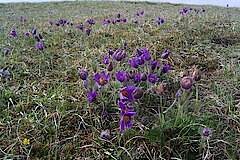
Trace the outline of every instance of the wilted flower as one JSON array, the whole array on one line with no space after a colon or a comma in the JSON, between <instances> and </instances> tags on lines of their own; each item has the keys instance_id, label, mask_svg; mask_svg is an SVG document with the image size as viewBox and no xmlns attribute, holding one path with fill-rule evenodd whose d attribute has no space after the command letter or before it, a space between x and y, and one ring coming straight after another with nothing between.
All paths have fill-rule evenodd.
<instances>
[{"instance_id":1,"label":"wilted flower","mask_svg":"<svg viewBox=\"0 0 240 160\"><path fill-rule=\"evenodd\" d=\"M92 29L87 29L86 31L86 35L88 35L89 37L91 30Z\"/></svg>"},{"instance_id":2,"label":"wilted flower","mask_svg":"<svg viewBox=\"0 0 240 160\"><path fill-rule=\"evenodd\" d=\"M125 71L121 70L123 71L118 71L120 72L116 73L116 77L118 81L122 82L125 81L126 77L126 75Z\"/></svg>"},{"instance_id":3,"label":"wilted flower","mask_svg":"<svg viewBox=\"0 0 240 160\"><path fill-rule=\"evenodd\" d=\"M156 78L156 74L151 75L153 74L149 74L148 77L148 81L152 83L156 83L159 79L160 78Z\"/></svg>"},{"instance_id":4,"label":"wilted flower","mask_svg":"<svg viewBox=\"0 0 240 160\"><path fill-rule=\"evenodd\" d=\"M184 89L190 89L193 85L193 81L192 77L186 76L187 77L183 77L181 81L181 87Z\"/></svg>"},{"instance_id":5,"label":"wilted flower","mask_svg":"<svg viewBox=\"0 0 240 160\"><path fill-rule=\"evenodd\" d=\"M161 59L164 59L168 58L168 57L171 52L167 50L165 51L164 51L161 57L163 58Z\"/></svg>"},{"instance_id":6,"label":"wilted flower","mask_svg":"<svg viewBox=\"0 0 240 160\"><path fill-rule=\"evenodd\" d=\"M131 58L133 59L129 60L130 65L135 68L138 68L138 64L136 60L136 58Z\"/></svg>"},{"instance_id":7,"label":"wilted flower","mask_svg":"<svg viewBox=\"0 0 240 160\"><path fill-rule=\"evenodd\" d=\"M140 99L143 95L143 91L141 87L138 87L134 90L133 95L134 99Z\"/></svg>"},{"instance_id":8,"label":"wilted flower","mask_svg":"<svg viewBox=\"0 0 240 160\"><path fill-rule=\"evenodd\" d=\"M113 62L110 62L109 66L108 64L108 69L106 70L111 71L113 70Z\"/></svg>"},{"instance_id":9,"label":"wilted flower","mask_svg":"<svg viewBox=\"0 0 240 160\"><path fill-rule=\"evenodd\" d=\"M195 81L199 81L201 78L201 71L196 68L193 68L193 71L192 76Z\"/></svg>"},{"instance_id":10,"label":"wilted flower","mask_svg":"<svg viewBox=\"0 0 240 160\"><path fill-rule=\"evenodd\" d=\"M137 112L133 112L133 107L128 106L123 103L119 101L119 105L121 109L120 115L122 116L122 117L119 124L120 124L120 132L123 132L125 129L125 127L129 129L131 129L133 124L132 115L133 117L136 113Z\"/></svg>"},{"instance_id":11,"label":"wilted flower","mask_svg":"<svg viewBox=\"0 0 240 160\"><path fill-rule=\"evenodd\" d=\"M148 80L147 79L147 74L145 73L144 72L141 76L141 80L144 81Z\"/></svg>"},{"instance_id":12,"label":"wilted flower","mask_svg":"<svg viewBox=\"0 0 240 160\"><path fill-rule=\"evenodd\" d=\"M209 128L202 128L201 132L204 137L208 137L212 134L212 130Z\"/></svg>"},{"instance_id":13,"label":"wilted flower","mask_svg":"<svg viewBox=\"0 0 240 160\"><path fill-rule=\"evenodd\" d=\"M132 79L133 79L135 74L134 71L131 71L127 72L127 76L126 74L127 78Z\"/></svg>"},{"instance_id":14,"label":"wilted flower","mask_svg":"<svg viewBox=\"0 0 240 160\"><path fill-rule=\"evenodd\" d=\"M41 34L39 34L38 38L39 36L39 39L42 39L43 38Z\"/></svg>"},{"instance_id":15,"label":"wilted flower","mask_svg":"<svg viewBox=\"0 0 240 160\"><path fill-rule=\"evenodd\" d=\"M100 135L100 138L108 140L109 138L110 140L110 132L107 128L107 130L102 131Z\"/></svg>"},{"instance_id":16,"label":"wilted flower","mask_svg":"<svg viewBox=\"0 0 240 160\"><path fill-rule=\"evenodd\" d=\"M44 48L44 43L43 42L39 44L36 44L36 48L39 50L43 50Z\"/></svg>"},{"instance_id":17,"label":"wilted flower","mask_svg":"<svg viewBox=\"0 0 240 160\"><path fill-rule=\"evenodd\" d=\"M154 70L158 65L158 61L152 61L151 65L151 69Z\"/></svg>"},{"instance_id":18,"label":"wilted flower","mask_svg":"<svg viewBox=\"0 0 240 160\"><path fill-rule=\"evenodd\" d=\"M162 73L166 73L173 67L168 65L168 64L166 64L162 66Z\"/></svg>"},{"instance_id":19,"label":"wilted flower","mask_svg":"<svg viewBox=\"0 0 240 160\"><path fill-rule=\"evenodd\" d=\"M98 95L96 91L94 92L89 91L88 94L88 100L86 101L91 101L92 102L96 100L96 98Z\"/></svg>"},{"instance_id":20,"label":"wilted flower","mask_svg":"<svg viewBox=\"0 0 240 160\"><path fill-rule=\"evenodd\" d=\"M107 76L104 70L103 72L102 70L101 74L95 73L94 75L94 79L99 85L103 86L108 83L108 82L110 79L110 74L109 72Z\"/></svg>"},{"instance_id":21,"label":"wilted flower","mask_svg":"<svg viewBox=\"0 0 240 160\"><path fill-rule=\"evenodd\" d=\"M81 70L78 72L78 76L83 80L86 80L88 76L88 71L84 69L85 70Z\"/></svg>"},{"instance_id":22,"label":"wilted flower","mask_svg":"<svg viewBox=\"0 0 240 160\"><path fill-rule=\"evenodd\" d=\"M161 83L155 86L154 85L154 89L158 95L161 95L159 96L163 95L166 89L169 85L168 83L162 82Z\"/></svg>"},{"instance_id":23,"label":"wilted flower","mask_svg":"<svg viewBox=\"0 0 240 160\"><path fill-rule=\"evenodd\" d=\"M120 99L123 101L130 101L128 102L134 101L133 94L134 91L136 87L130 86L126 87L125 87L120 90Z\"/></svg>"}]
</instances>

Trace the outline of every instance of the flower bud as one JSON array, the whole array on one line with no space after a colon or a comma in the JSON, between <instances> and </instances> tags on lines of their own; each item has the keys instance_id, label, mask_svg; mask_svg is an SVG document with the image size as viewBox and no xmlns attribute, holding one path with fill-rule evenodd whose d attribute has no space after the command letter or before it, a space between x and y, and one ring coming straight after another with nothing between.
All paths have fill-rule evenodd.
<instances>
[{"instance_id":1,"label":"flower bud","mask_svg":"<svg viewBox=\"0 0 240 160\"><path fill-rule=\"evenodd\" d=\"M88 76L88 71L86 70L80 70L78 73L79 77L83 80L86 80Z\"/></svg>"},{"instance_id":2,"label":"flower bud","mask_svg":"<svg viewBox=\"0 0 240 160\"><path fill-rule=\"evenodd\" d=\"M106 70L111 71L113 70L113 62L110 62L109 66L108 64L108 69Z\"/></svg>"},{"instance_id":3,"label":"flower bud","mask_svg":"<svg viewBox=\"0 0 240 160\"><path fill-rule=\"evenodd\" d=\"M139 87L135 89L133 93L134 100L135 99L139 99L143 96L143 92L141 88Z\"/></svg>"},{"instance_id":4,"label":"flower bud","mask_svg":"<svg viewBox=\"0 0 240 160\"><path fill-rule=\"evenodd\" d=\"M212 134L212 130L209 128L202 128L202 131L201 132L204 137L208 137Z\"/></svg>"},{"instance_id":5,"label":"flower bud","mask_svg":"<svg viewBox=\"0 0 240 160\"><path fill-rule=\"evenodd\" d=\"M181 81L181 87L184 89L190 89L193 85L193 81L192 77L186 76L188 77L183 77Z\"/></svg>"}]
</instances>

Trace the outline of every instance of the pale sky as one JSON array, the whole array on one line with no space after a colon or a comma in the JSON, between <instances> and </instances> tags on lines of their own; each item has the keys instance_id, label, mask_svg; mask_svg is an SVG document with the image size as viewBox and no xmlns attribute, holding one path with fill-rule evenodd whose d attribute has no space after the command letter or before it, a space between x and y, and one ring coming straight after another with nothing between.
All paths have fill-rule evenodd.
<instances>
[{"instance_id":1,"label":"pale sky","mask_svg":"<svg viewBox=\"0 0 240 160\"><path fill-rule=\"evenodd\" d=\"M191 4L208 5L215 5L222 6L226 7L228 3L229 5L229 7L240 7L240 0L132 0L135 1L146 1L163 2L178 3ZM70 0L0 0L0 3L15 2L39 2L56 1L72 1ZM75 0L71 0L73 1Z\"/></svg>"}]
</instances>

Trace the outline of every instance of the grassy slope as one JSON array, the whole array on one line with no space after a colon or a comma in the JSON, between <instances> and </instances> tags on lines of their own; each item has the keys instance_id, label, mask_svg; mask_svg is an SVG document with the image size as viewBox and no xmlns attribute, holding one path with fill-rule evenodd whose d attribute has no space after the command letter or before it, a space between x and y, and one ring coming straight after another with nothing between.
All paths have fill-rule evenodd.
<instances>
[{"instance_id":1,"label":"grassy slope","mask_svg":"<svg viewBox=\"0 0 240 160\"><path fill-rule=\"evenodd\" d=\"M0 23L1 59L0 68L4 68L11 73L8 79L1 78L0 111L0 139L0 156L24 158L28 157L32 159L37 158L50 159L62 157L62 159L87 157L91 159L95 157L108 159L155 159L175 157L185 159L199 159L206 155L214 159L239 159L240 129L239 123L240 97L240 52L240 42L239 9L208 6L190 6L199 9L205 8L207 12L182 16L178 12L185 6L159 3L137 2L52 2L50 3L38 3L0 4ZM198 103L196 103L196 84L192 91L193 95L188 102L180 120L176 123L177 106L173 107L163 118L158 116L158 110L155 106L159 105L159 98L151 99L152 103L146 99L140 102L133 129L119 134L119 112L114 95L119 90L115 87L111 90L106 88L106 97L102 96L96 104L85 102L87 90L82 87L82 81L77 77L78 68L87 68L92 74L96 67L98 72L106 67L102 65L97 65L98 61L102 61L108 49L116 50L122 46L124 41L128 42L127 53L130 58L136 49L147 47L154 58L160 61L161 53L167 49L172 51L172 57L167 62L173 66L166 79L173 83L168 97L173 97L179 86L179 73L195 65L204 72L202 80L198 84ZM56 22L61 19L65 19L75 24L85 23L88 19L93 19L97 22L92 28L91 36L88 36L71 26L58 27L48 25L49 20ZM30 31L34 28L42 34L45 45L44 52L36 51L34 38L24 36L23 31ZM213 134L209 141L209 154L206 148L206 141L202 142L199 132L204 125L213 130ZM102 19L115 19L118 12L128 20L126 24L122 23L107 26L102 24ZM111 140L107 142L98 139L101 131L108 128L111 132ZM145 15L141 17L139 26L131 22L136 19L135 12L145 10ZM165 19L165 23L159 26L152 17L160 17ZM173 98L166 98L162 107L166 108L173 102ZM6 37L14 28L20 36L16 37ZM23 145L23 138L30 138L30 145ZM141 118L148 115L148 123L142 123ZM29 20L23 23L19 22L20 16ZM12 49L8 55L4 55L5 48ZM11 16L7 12L16 12ZM47 12L53 10L53 15Z\"/></svg>"}]
</instances>

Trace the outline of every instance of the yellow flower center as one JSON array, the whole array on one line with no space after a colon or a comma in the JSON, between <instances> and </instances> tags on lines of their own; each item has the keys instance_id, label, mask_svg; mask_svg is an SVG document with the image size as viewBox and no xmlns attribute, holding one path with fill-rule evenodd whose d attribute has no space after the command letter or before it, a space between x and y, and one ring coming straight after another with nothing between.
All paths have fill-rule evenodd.
<instances>
[{"instance_id":1,"label":"yellow flower center","mask_svg":"<svg viewBox=\"0 0 240 160\"><path fill-rule=\"evenodd\" d=\"M130 119L129 116L124 116L123 120L124 120L125 123L130 123Z\"/></svg>"},{"instance_id":2,"label":"yellow flower center","mask_svg":"<svg viewBox=\"0 0 240 160\"><path fill-rule=\"evenodd\" d=\"M151 82L152 81L156 80L154 78L150 78Z\"/></svg>"},{"instance_id":3,"label":"yellow flower center","mask_svg":"<svg viewBox=\"0 0 240 160\"><path fill-rule=\"evenodd\" d=\"M124 97L128 97L129 96L129 92L125 90L122 90L121 92Z\"/></svg>"},{"instance_id":4,"label":"yellow flower center","mask_svg":"<svg viewBox=\"0 0 240 160\"><path fill-rule=\"evenodd\" d=\"M104 85L106 83L104 79L102 78L99 79L101 85Z\"/></svg>"}]
</instances>

